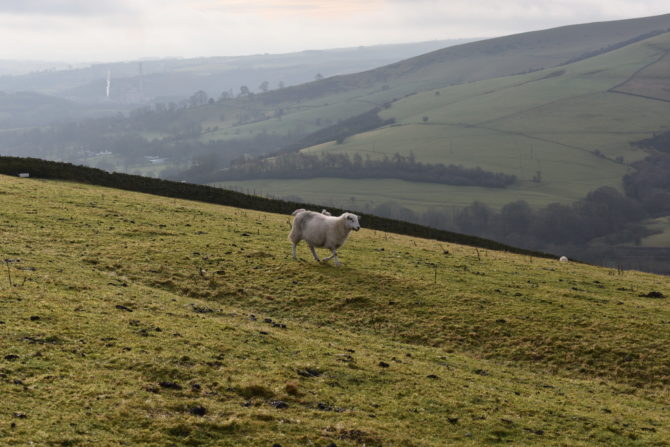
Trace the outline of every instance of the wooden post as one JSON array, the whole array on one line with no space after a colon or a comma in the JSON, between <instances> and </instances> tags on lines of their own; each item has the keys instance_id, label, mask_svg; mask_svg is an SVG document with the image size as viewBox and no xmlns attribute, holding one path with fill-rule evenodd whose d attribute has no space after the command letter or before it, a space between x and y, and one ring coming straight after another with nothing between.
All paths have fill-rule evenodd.
<instances>
[{"instance_id":1,"label":"wooden post","mask_svg":"<svg viewBox=\"0 0 670 447\"><path fill-rule=\"evenodd\" d=\"M7 259L5 259L5 263L7 268L8 278L10 286L11 287L13 287L11 276L11 272L10 265L9 265L11 261Z\"/></svg>"}]
</instances>

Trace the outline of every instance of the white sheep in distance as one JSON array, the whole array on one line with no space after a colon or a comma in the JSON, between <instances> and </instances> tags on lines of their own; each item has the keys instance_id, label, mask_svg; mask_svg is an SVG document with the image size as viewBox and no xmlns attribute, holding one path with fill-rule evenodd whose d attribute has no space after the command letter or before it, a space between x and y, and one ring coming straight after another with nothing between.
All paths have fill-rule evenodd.
<instances>
[{"instance_id":1,"label":"white sheep in distance","mask_svg":"<svg viewBox=\"0 0 670 447\"><path fill-rule=\"evenodd\" d=\"M568 262L568 258L565 256L561 256L559 259L559 261L564 263Z\"/></svg>"},{"instance_id":2,"label":"white sheep in distance","mask_svg":"<svg viewBox=\"0 0 670 447\"><path fill-rule=\"evenodd\" d=\"M337 249L343 245L351 230L357 231L360 229L359 218L356 214L346 212L338 217L331 216L316 212L299 209L292 213L295 217L291 230L289 234L289 239L292 243L292 258L297 260L296 251L297 244L304 239L310 249L314 259L318 262L326 262L334 258L336 266L341 264L337 256ZM332 256L320 260L315 250L315 247L323 247L331 250Z\"/></svg>"}]
</instances>

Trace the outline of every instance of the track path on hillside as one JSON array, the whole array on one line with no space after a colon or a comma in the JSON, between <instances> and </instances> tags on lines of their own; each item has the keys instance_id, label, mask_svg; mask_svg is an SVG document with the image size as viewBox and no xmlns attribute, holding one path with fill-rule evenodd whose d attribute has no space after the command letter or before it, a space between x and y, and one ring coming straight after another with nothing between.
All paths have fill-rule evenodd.
<instances>
[{"instance_id":1,"label":"track path on hillside","mask_svg":"<svg viewBox=\"0 0 670 447\"><path fill-rule=\"evenodd\" d=\"M670 103L670 100L661 98L617 90L618 89L635 79L635 77L652 66L657 64L670 55L670 50L665 50L661 56L656 60L642 67L636 71L629 77L624 81L616 85L608 90L608 92L613 93L636 97L645 99L658 101L668 103Z\"/></svg>"}]
</instances>

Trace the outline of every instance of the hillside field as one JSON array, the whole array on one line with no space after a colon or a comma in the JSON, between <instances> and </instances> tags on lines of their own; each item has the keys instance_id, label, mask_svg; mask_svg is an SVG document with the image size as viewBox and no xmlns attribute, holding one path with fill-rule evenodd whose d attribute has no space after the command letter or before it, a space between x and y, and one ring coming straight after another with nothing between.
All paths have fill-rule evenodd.
<instances>
[{"instance_id":1,"label":"hillside field","mask_svg":"<svg viewBox=\"0 0 670 447\"><path fill-rule=\"evenodd\" d=\"M424 91L395 101L380 113L382 120L395 119L395 124L352 136L339 143L334 141L304 149L311 153L349 153L375 158L412 153L421 162L452 164L515 175L519 182L510 189L487 189L485 195L477 188L419 183L407 186L408 194L419 195L424 191L426 199L416 201L409 208L424 210L431 206L457 206L477 200L497 209L510 201L522 199L536 206L550 203L575 201L601 186L610 186L621 190L623 176L630 171L630 164L647 156L646 152L631 144L667 128L670 104L664 96L669 84L659 74L667 64L667 55L670 50L670 32L607 53L563 66L515 76L509 76ZM307 194L310 200L324 200L340 189L361 191L362 198L377 204L392 199L406 206L406 198L379 182L377 188L366 179L322 182L316 178L308 189L295 180L248 180L235 186L267 192L298 195ZM541 181L533 181L539 174Z\"/></svg>"},{"instance_id":2,"label":"hillside field","mask_svg":"<svg viewBox=\"0 0 670 447\"><path fill-rule=\"evenodd\" d=\"M314 263L303 244L298 248L302 261L290 260L289 217L72 183L0 176L0 224L3 276L0 281L0 391L5 399L0 411L0 445L201 446L423 446L508 444L530 446L669 446L670 313L668 277L515 255L367 230L352 234L340 253L342 268Z\"/></svg>"}]
</instances>

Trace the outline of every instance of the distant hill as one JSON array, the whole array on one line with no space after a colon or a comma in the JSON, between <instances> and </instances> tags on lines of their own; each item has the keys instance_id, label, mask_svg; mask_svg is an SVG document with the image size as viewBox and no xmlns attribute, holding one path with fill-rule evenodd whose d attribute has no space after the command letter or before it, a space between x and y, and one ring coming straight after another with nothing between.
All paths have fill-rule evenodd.
<instances>
[{"instance_id":1,"label":"distant hill","mask_svg":"<svg viewBox=\"0 0 670 447\"><path fill-rule=\"evenodd\" d=\"M0 91L12 92L23 91L33 91L66 98L80 102L98 102L106 100L106 80L109 71L111 77L110 99L114 102L137 104L155 101L180 101L198 91L203 91L215 99L225 92L236 95L244 84L253 92L261 92L260 84L267 83L266 89L276 89L280 84L288 86L311 81L318 75L323 77L356 72L384 65L440 48L469 41L462 39L403 44L363 46L354 48L315 50L282 54L264 54L244 56L214 57L173 59L153 59L113 63L97 63L85 68L35 71L31 73L13 76L0 76Z\"/></svg>"},{"instance_id":2,"label":"distant hill","mask_svg":"<svg viewBox=\"0 0 670 447\"><path fill-rule=\"evenodd\" d=\"M408 95L459 85L557 66L590 55L609 51L623 45L670 29L670 15L639 19L569 26L452 46L356 74L328 76L342 71L347 60L378 64L373 48L240 58L158 61L142 61L144 81L137 78L140 63L128 63L111 66L99 65L86 70L68 71L0 79L0 90L12 91L30 84L35 89L56 89L61 93L82 88L100 99L104 99L106 72L111 67L128 81L130 96L136 95L141 85L147 97L162 95L158 91L147 94L156 84L165 95L172 83L170 76L179 77L178 85L191 97L176 104L167 102L138 111L129 120L101 123L97 131L113 138L131 135L152 140L151 148L134 151L166 158L168 167L178 168L201 154L216 153L225 161L245 153L255 155L266 154L303 140L311 134L379 107L384 107ZM258 94L262 75L258 85L245 75L247 80L235 86L231 96L217 96L228 88L207 94L207 79L221 79L223 72L253 69L264 60L272 70L300 66L297 62L314 63L327 59L341 69L322 72L324 79L292 87L279 88L275 81L266 77L269 92ZM12 143L11 153L19 155L40 155L39 149L30 144L20 147ZM381 47L384 58L403 56L402 46ZM60 159L77 161L77 155L68 152L74 143L65 143ZM139 167L137 161L121 162L118 158L111 161L119 168ZM302 74L313 80L317 70L300 68ZM252 142L231 149L229 141L247 140ZM214 146L194 151L193 144L206 144ZM111 92L120 88L113 73ZM148 78L165 76L162 81L145 82ZM191 76L194 83L186 82L184 76ZM238 90L242 84L249 88L245 91ZM195 90L203 90L201 95L193 95Z\"/></svg>"},{"instance_id":3,"label":"distant hill","mask_svg":"<svg viewBox=\"0 0 670 447\"><path fill-rule=\"evenodd\" d=\"M69 64L62 62L27 60L0 59L0 76L18 76L40 71L57 70L63 70L75 68L72 64Z\"/></svg>"},{"instance_id":4,"label":"distant hill","mask_svg":"<svg viewBox=\"0 0 670 447\"><path fill-rule=\"evenodd\" d=\"M11 93L0 92L0 129L13 129L30 128L51 125L60 125L70 122L107 116L126 111L125 107L115 103L84 104L78 103L59 97L27 91Z\"/></svg>"},{"instance_id":5,"label":"distant hill","mask_svg":"<svg viewBox=\"0 0 670 447\"><path fill-rule=\"evenodd\" d=\"M536 204L577 199L598 186L607 185L621 189L623 176L630 170L629 164L645 157L647 153L631 143L667 129L670 104L666 99L670 78L662 75L670 48L670 33L664 33L611 52L559 67L526 74L426 91L395 101L378 113L380 117L396 124L355 134L342 141L332 141L305 149L309 153L346 153L374 157L413 154L420 161L448 163L491 170L517 176L520 181L511 191L490 191L473 189L470 199L500 206L513 196ZM419 206L450 204L449 200L427 197ZM322 190L321 201L329 194L335 199L333 187ZM309 200L315 200L318 188L313 188ZM361 188L369 197L375 193L368 188ZM449 195L450 188L443 188L444 194ZM407 197L406 203L417 199Z\"/></svg>"},{"instance_id":6,"label":"distant hill","mask_svg":"<svg viewBox=\"0 0 670 447\"><path fill-rule=\"evenodd\" d=\"M327 79L314 84L299 86L283 92L272 92L269 101L290 93L291 97L313 97L316 91L331 92L369 87L373 85L388 84L390 90L405 90L400 82L408 83L417 91L457 84L466 83L538 70L556 66L615 49L621 44L627 44L670 29L670 14L654 17L574 25L483 40L438 50L365 72Z\"/></svg>"}]
</instances>

